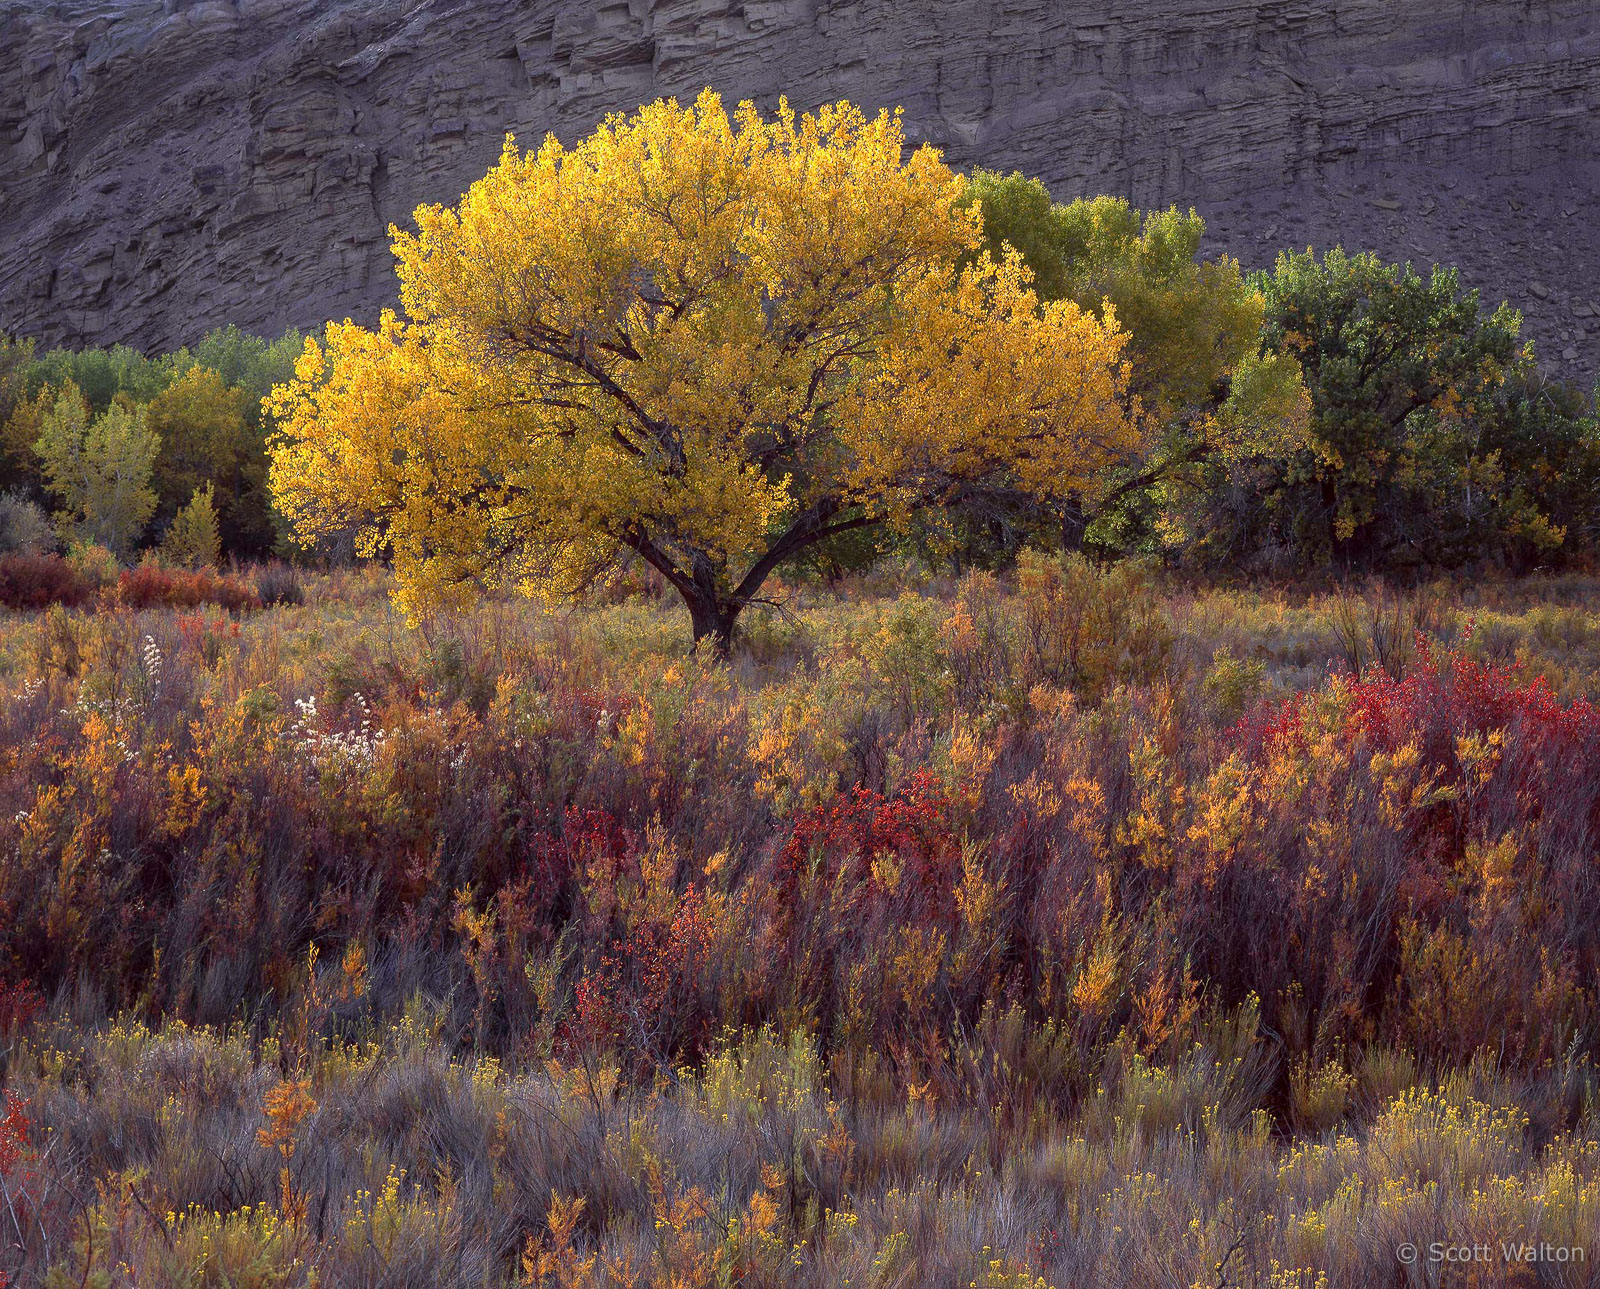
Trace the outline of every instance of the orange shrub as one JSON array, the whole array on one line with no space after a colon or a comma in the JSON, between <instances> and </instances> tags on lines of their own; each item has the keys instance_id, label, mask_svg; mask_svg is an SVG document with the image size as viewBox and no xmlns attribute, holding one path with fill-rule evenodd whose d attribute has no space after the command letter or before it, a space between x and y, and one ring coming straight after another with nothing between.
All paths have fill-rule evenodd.
<instances>
[{"instance_id":1,"label":"orange shrub","mask_svg":"<svg viewBox=\"0 0 1600 1289\"><path fill-rule=\"evenodd\" d=\"M233 613L258 608L260 603L255 587L243 579L206 568L194 570L172 569L153 564L143 564L121 573L116 590L117 601L135 609L161 607L192 608L206 604L215 604Z\"/></svg>"}]
</instances>

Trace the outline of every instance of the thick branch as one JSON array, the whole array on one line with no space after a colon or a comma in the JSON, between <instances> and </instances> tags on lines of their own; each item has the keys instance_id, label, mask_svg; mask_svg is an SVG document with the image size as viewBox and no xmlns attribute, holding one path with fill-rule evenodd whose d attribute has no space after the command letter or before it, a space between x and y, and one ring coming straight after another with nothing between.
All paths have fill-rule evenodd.
<instances>
[{"instance_id":1,"label":"thick branch","mask_svg":"<svg viewBox=\"0 0 1600 1289\"><path fill-rule=\"evenodd\" d=\"M840 508L837 502L830 500L818 504L801 516L747 572L730 597L734 603L743 604L751 599L778 564L803 549L836 534L873 525L881 521L881 516L866 514L829 524L827 520Z\"/></svg>"},{"instance_id":2,"label":"thick branch","mask_svg":"<svg viewBox=\"0 0 1600 1289\"><path fill-rule=\"evenodd\" d=\"M657 446L666 454L674 472L681 473L686 467L682 446L673 427L653 416L597 362L587 354L585 340L580 334L576 347L566 344L566 337L543 328L518 334L507 331L506 339L522 346L529 351L552 359L585 374L598 389L622 407L633 421L646 431Z\"/></svg>"},{"instance_id":3,"label":"thick branch","mask_svg":"<svg viewBox=\"0 0 1600 1289\"><path fill-rule=\"evenodd\" d=\"M646 535L635 525L631 525L619 539L621 544L639 554L650 566L654 568L688 601L693 600L698 594L698 590L692 578L677 567L667 555Z\"/></svg>"}]
</instances>

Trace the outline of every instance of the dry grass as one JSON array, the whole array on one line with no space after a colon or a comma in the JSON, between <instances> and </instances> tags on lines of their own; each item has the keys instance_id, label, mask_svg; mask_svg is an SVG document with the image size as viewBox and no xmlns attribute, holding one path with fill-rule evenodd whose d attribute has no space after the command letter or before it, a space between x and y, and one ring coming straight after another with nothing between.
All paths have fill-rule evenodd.
<instances>
[{"instance_id":1,"label":"dry grass","mask_svg":"<svg viewBox=\"0 0 1600 1289\"><path fill-rule=\"evenodd\" d=\"M1440 1283L1428 1244L1494 1245L1489 1283L1586 1284L1587 1265L1507 1269L1500 1242L1600 1248L1600 1103L1596 1099L1600 796L1600 630L1591 583L1573 579L1323 596L1165 588L1136 574L1028 561L1016 581L884 579L789 591L789 613L755 620L731 663L686 658L687 619L648 589L562 614L501 602L411 632L391 614L378 573L307 578L303 598L244 615L116 608L0 618L0 1035L7 1113L0 1116L0 1273L17 1285L552 1285L1349 1286ZM1425 1252L1412 1273L1395 1256L1405 1242Z\"/></svg>"}]
</instances>

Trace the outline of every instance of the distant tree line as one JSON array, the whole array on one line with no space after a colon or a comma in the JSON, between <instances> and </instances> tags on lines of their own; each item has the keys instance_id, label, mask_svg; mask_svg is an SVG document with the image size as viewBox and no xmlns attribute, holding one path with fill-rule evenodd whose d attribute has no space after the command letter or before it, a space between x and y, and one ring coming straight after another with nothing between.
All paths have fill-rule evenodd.
<instances>
[{"instance_id":1,"label":"distant tree line","mask_svg":"<svg viewBox=\"0 0 1600 1289\"><path fill-rule=\"evenodd\" d=\"M261 401L274 385L289 379L303 340L295 331L269 341L230 326L212 331L193 347L150 358L128 347L39 352L33 342L0 336L0 550L40 550L75 544L105 547L126 563L144 548L159 547L179 563L213 562L228 556L251 560L271 553L280 538L267 481L269 425Z\"/></svg>"},{"instance_id":2,"label":"distant tree line","mask_svg":"<svg viewBox=\"0 0 1600 1289\"><path fill-rule=\"evenodd\" d=\"M1108 477L1099 493L1061 515L969 513L935 536L974 563L1004 559L1017 544L1051 538L1106 557L1151 554L1183 566L1279 576L1325 569L1361 574L1486 562L1521 570L1593 553L1600 538L1600 435L1593 394L1544 376L1514 309L1486 309L1453 268L1386 264L1373 254L1283 252L1271 271L1245 275L1232 260L1202 261L1198 251L1205 224L1194 211L1139 212L1110 196L1059 204L1034 179L978 172L968 198L981 205L990 250L1009 244L1024 255L1042 299L1068 298L1093 311L1112 309L1130 334L1131 392L1140 402L1147 432L1142 453ZM1294 409L1285 359L1305 394L1304 408Z\"/></svg>"},{"instance_id":3,"label":"distant tree line","mask_svg":"<svg viewBox=\"0 0 1600 1289\"><path fill-rule=\"evenodd\" d=\"M986 485L958 504L919 513L908 527L850 528L806 548L796 562L826 574L860 568L904 545L952 565L1005 566L1023 546L1069 547L1103 559L1149 556L1180 568L1278 577L1316 572L1388 573L1489 563L1518 571L1592 554L1600 537L1600 434L1593 395L1545 377L1509 306L1488 310L1449 267L1423 274L1368 254L1283 252L1272 270L1248 275L1235 260L1200 256L1204 222L1193 210L1139 211L1110 196L1057 204L1039 181L979 171L968 179L963 202L981 210L984 244L974 255L1020 253L1040 302L1068 301L1127 332L1125 399L1137 431L1091 483L1042 500L1040 490ZM127 562L150 547L183 564L259 558L285 548L286 526L268 487L270 425L262 399L291 379L304 342L296 331L268 341L228 326L179 351L150 358L129 348L37 351L31 342L0 337L0 552L93 543Z\"/></svg>"}]
</instances>

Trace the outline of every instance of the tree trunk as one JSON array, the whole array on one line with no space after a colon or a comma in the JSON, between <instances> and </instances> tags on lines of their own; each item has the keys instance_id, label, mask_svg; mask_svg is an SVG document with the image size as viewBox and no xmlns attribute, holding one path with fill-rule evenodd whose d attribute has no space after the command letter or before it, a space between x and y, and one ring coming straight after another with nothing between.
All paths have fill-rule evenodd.
<instances>
[{"instance_id":1,"label":"tree trunk","mask_svg":"<svg viewBox=\"0 0 1600 1289\"><path fill-rule=\"evenodd\" d=\"M719 603L715 600L685 595L685 599L691 614L694 648L697 652L706 641L717 657L726 657L730 652L735 621L739 607Z\"/></svg>"},{"instance_id":2,"label":"tree trunk","mask_svg":"<svg viewBox=\"0 0 1600 1289\"><path fill-rule=\"evenodd\" d=\"M1063 549L1068 552L1077 552L1083 549L1087 519L1081 499L1077 494L1073 494L1061 507L1059 512L1061 537Z\"/></svg>"},{"instance_id":3,"label":"tree trunk","mask_svg":"<svg viewBox=\"0 0 1600 1289\"><path fill-rule=\"evenodd\" d=\"M1321 501L1325 516L1330 562L1339 563L1343 543L1338 531L1338 496L1336 484L1331 477L1325 477L1321 483Z\"/></svg>"}]
</instances>

